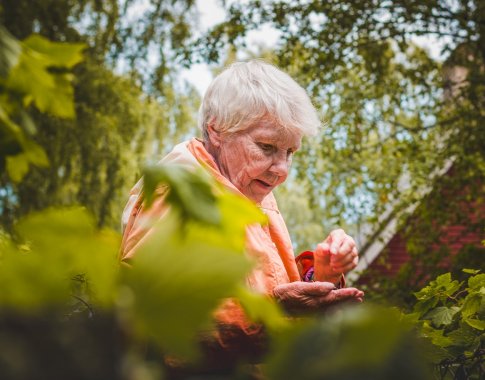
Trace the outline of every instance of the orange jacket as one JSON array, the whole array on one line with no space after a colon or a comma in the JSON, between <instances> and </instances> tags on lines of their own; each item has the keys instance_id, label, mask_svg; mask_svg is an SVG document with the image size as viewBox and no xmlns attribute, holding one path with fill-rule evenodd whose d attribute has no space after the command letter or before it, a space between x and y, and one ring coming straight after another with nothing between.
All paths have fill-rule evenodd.
<instances>
[{"instance_id":1,"label":"orange jacket","mask_svg":"<svg viewBox=\"0 0 485 380\"><path fill-rule=\"evenodd\" d=\"M300 280L300 275L296 265L290 237L283 219L280 213L274 196L271 192L258 206L268 217L269 222L268 226L254 225L248 226L246 236L247 251L250 256L255 257L259 264L250 276L248 283L253 290L262 293L271 294L274 287L279 284ZM151 218L161 218L167 213L168 208L164 201L167 189L161 188L158 193L154 203L149 209L144 209L141 194L141 181L131 190L130 199L124 211L124 230L120 258L125 261L131 258L135 253L137 248L144 240L146 236L150 231L145 225L144 220ZM197 139L193 139L188 142L180 144L168 155L163 159L162 163L174 163L188 166L200 164L211 172L215 179L232 191L241 194L227 178L223 177L211 155L205 149L202 142Z\"/></svg>"},{"instance_id":2,"label":"orange jacket","mask_svg":"<svg viewBox=\"0 0 485 380\"><path fill-rule=\"evenodd\" d=\"M247 284L253 291L264 294L271 295L275 286L286 283L301 280L295 260L290 237L274 197L271 193L258 205L267 216L269 221L268 226L254 225L248 226L246 232L246 250L248 255L256 259L256 266L247 278ZM121 251L121 260L125 261L136 255L136 250L150 232L143 221L147 218L161 218L168 212L168 208L164 201L167 189L161 188L152 206L148 209L144 209L141 197L141 183L139 182L133 189L130 195L130 199L123 214L124 230ZM228 179L221 174L215 162L200 140L194 139L176 146L161 162L165 164L177 164L189 167L199 165L209 170L212 176L230 190L243 196ZM219 329L218 340L222 347L230 347L237 336L248 336L261 334L261 327L248 323L242 310L238 305L236 300L227 300L223 306L214 313L219 326L232 327Z\"/></svg>"}]
</instances>

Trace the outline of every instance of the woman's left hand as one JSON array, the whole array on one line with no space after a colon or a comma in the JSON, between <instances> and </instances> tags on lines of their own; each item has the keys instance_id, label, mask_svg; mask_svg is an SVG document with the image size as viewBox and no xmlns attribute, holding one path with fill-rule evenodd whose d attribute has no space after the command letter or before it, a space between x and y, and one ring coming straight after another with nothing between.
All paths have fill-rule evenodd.
<instances>
[{"instance_id":1,"label":"woman's left hand","mask_svg":"<svg viewBox=\"0 0 485 380\"><path fill-rule=\"evenodd\" d=\"M358 262L358 253L354 239L348 235L342 229L338 229L331 232L330 234L322 243L318 244L314 254L314 280L319 281L326 281L336 283L340 281L341 275L346 273L355 268Z\"/></svg>"},{"instance_id":2,"label":"woman's left hand","mask_svg":"<svg viewBox=\"0 0 485 380\"><path fill-rule=\"evenodd\" d=\"M364 294L361 290L354 288L337 289L333 283L325 282L308 282L297 281L278 285L274 288L273 293L276 299L283 307L287 311L293 314L298 314L311 312L324 311L331 307L344 304L345 303L362 302Z\"/></svg>"}]
</instances>

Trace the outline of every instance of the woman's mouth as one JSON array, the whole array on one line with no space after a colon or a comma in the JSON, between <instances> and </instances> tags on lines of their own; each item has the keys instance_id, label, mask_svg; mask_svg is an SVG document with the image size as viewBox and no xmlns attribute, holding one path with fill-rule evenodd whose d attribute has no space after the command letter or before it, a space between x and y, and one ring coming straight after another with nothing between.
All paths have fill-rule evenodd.
<instances>
[{"instance_id":1,"label":"woman's mouth","mask_svg":"<svg viewBox=\"0 0 485 380\"><path fill-rule=\"evenodd\" d=\"M264 187L269 189L272 188L272 185L264 181L257 179L255 179L255 183L256 182L260 185Z\"/></svg>"}]
</instances>

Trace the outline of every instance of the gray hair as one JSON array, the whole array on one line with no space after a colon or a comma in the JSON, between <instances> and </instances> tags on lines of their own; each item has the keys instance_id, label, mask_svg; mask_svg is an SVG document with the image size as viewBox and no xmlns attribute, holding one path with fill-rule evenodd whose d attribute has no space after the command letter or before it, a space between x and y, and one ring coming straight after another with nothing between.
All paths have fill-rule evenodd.
<instances>
[{"instance_id":1,"label":"gray hair","mask_svg":"<svg viewBox=\"0 0 485 380\"><path fill-rule=\"evenodd\" d=\"M224 133L232 133L244 130L254 123L264 118L269 118L285 129L299 132L303 135L309 136L317 133L320 123L317 113L305 90L288 75L272 65L259 60L252 60L248 62L237 62L228 67L214 79L207 90L199 110L198 125L202 131L204 138L207 138L207 127L211 122L216 131Z\"/></svg>"}]
</instances>

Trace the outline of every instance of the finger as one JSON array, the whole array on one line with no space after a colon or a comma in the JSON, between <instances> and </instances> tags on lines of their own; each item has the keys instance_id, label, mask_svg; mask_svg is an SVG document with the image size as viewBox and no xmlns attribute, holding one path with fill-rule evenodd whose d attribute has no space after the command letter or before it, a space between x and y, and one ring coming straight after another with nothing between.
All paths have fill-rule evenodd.
<instances>
[{"instance_id":1,"label":"finger","mask_svg":"<svg viewBox=\"0 0 485 380\"><path fill-rule=\"evenodd\" d=\"M341 235L345 235L345 231L343 229L339 228L338 229L332 230L329 235L329 236L333 238L338 236Z\"/></svg>"},{"instance_id":2,"label":"finger","mask_svg":"<svg viewBox=\"0 0 485 380\"><path fill-rule=\"evenodd\" d=\"M330 253L334 255L336 255L338 252L343 242L343 238L340 236L336 236L338 237L332 238L332 242L330 245Z\"/></svg>"},{"instance_id":3,"label":"finger","mask_svg":"<svg viewBox=\"0 0 485 380\"><path fill-rule=\"evenodd\" d=\"M314 254L314 279L318 281L324 280L325 274L330 266L330 256L329 244L325 243L318 244Z\"/></svg>"},{"instance_id":4,"label":"finger","mask_svg":"<svg viewBox=\"0 0 485 380\"><path fill-rule=\"evenodd\" d=\"M349 254L345 256L332 256L331 259L330 264L332 267L338 267L345 266L349 264L354 262L358 262L358 256L352 253Z\"/></svg>"},{"instance_id":5,"label":"finger","mask_svg":"<svg viewBox=\"0 0 485 380\"><path fill-rule=\"evenodd\" d=\"M322 307L326 307L330 305L336 304L347 301L354 300L358 301L360 299L364 296L363 292L355 288L345 288L343 289L331 290L328 294L318 298L319 304Z\"/></svg>"},{"instance_id":6,"label":"finger","mask_svg":"<svg viewBox=\"0 0 485 380\"><path fill-rule=\"evenodd\" d=\"M354 261L358 256L358 252L356 247L354 246L347 254L343 255L340 254L331 256L330 264L333 268L335 267L347 265Z\"/></svg>"},{"instance_id":7,"label":"finger","mask_svg":"<svg viewBox=\"0 0 485 380\"><path fill-rule=\"evenodd\" d=\"M340 265L332 266L331 268L336 272L341 272L346 273L353 269L357 266L358 262L358 256L351 261L351 262L344 265Z\"/></svg>"},{"instance_id":8,"label":"finger","mask_svg":"<svg viewBox=\"0 0 485 380\"><path fill-rule=\"evenodd\" d=\"M354 247L355 247L355 243L353 239L349 237L347 238L345 238L338 251L338 255L346 255L351 254Z\"/></svg>"},{"instance_id":9,"label":"finger","mask_svg":"<svg viewBox=\"0 0 485 380\"><path fill-rule=\"evenodd\" d=\"M311 296L317 296L328 293L331 290L335 289L335 284L328 282L309 282L297 281L292 283L282 284L278 285L274 288L273 293L281 294L285 294L297 297L302 295Z\"/></svg>"},{"instance_id":10,"label":"finger","mask_svg":"<svg viewBox=\"0 0 485 380\"><path fill-rule=\"evenodd\" d=\"M313 296L321 296L327 294L331 291L336 289L335 284L334 284L330 282L316 281L318 282L306 283L308 286L305 290L305 294Z\"/></svg>"},{"instance_id":11,"label":"finger","mask_svg":"<svg viewBox=\"0 0 485 380\"><path fill-rule=\"evenodd\" d=\"M328 243L329 244L329 248L332 254L332 248L335 247L340 244L340 237L342 234L343 230L339 229L335 229L337 230L332 230L324 242Z\"/></svg>"},{"instance_id":12,"label":"finger","mask_svg":"<svg viewBox=\"0 0 485 380\"><path fill-rule=\"evenodd\" d=\"M314 253L314 257L317 256L319 256L319 258L325 258L329 259L330 253L330 247L328 243L324 242L323 243L317 244L317 247Z\"/></svg>"},{"instance_id":13,"label":"finger","mask_svg":"<svg viewBox=\"0 0 485 380\"><path fill-rule=\"evenodd\" d=\"M341 249L342 245L346 243L347 240L351 240L353 243L353 239L349 236L342 229L339 229L332 231L330 235L331 237L330 252L333 254L337 254Z\"/></svg>"}]
</instances>

